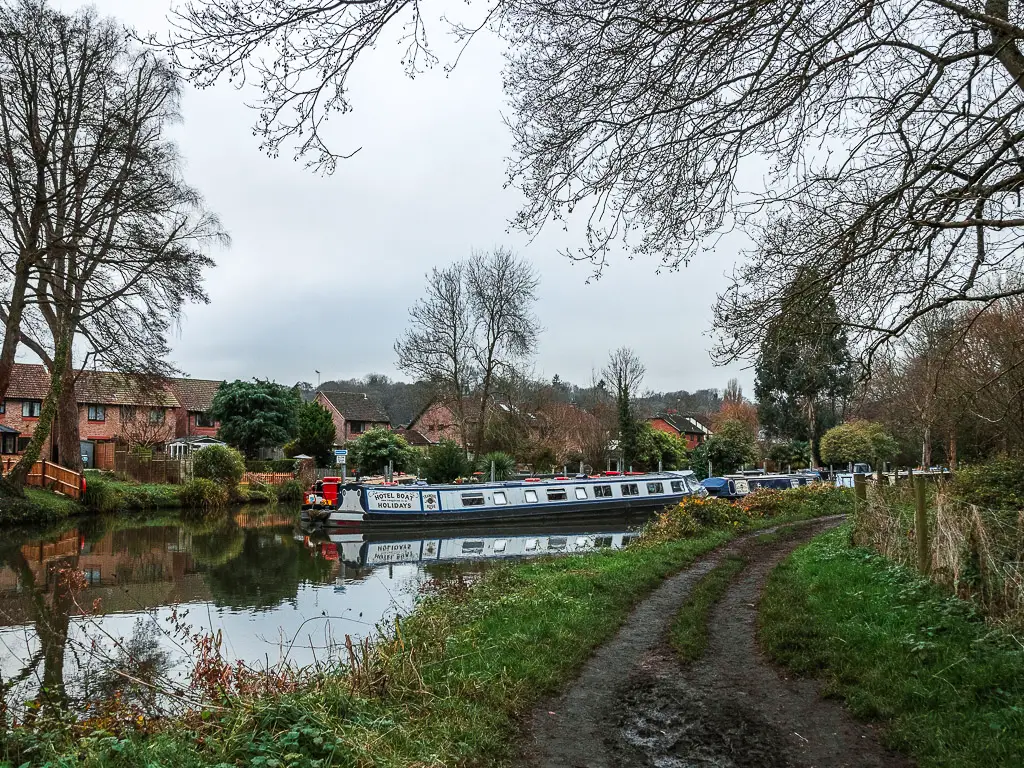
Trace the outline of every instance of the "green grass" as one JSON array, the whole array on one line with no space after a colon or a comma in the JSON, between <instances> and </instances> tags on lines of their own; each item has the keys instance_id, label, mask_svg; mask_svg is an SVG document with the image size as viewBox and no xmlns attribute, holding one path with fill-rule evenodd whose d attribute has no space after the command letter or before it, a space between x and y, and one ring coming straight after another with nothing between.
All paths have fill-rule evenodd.
<instances>
[{"instance_id":1,"label":"green grass","mask_svg":"<svg viewBox=\"0 0 1024 768\"><path fill-rule=\"evenodd\" d=\"M883 721L890 745L914 757L922 767L1019 766L1024 752L1024 650L1010 635L986 625L967 603L943 595L938 588L871 552L850 545L848 525L820 537L797 551L771 575L761 604L760 637L766 652L777 662L798 673L821 677L827 693L842 697L857 717Z\"/></svg>"},{"instance_id":2,"label":"green grass","mask_svg":"<svg viewBox=\"0 0 1024 768\"><path fill-rule=\"evenodd\" d=\"M732 555L725 558L712 570L698 581L674 619L670 629L670 643L681 659L685 662L691 663L700 659L706 650L708 642L708 621L711 610L725 592L733 579L746 565L746 559L738 555Z\"/></svg>"}]
</instances>

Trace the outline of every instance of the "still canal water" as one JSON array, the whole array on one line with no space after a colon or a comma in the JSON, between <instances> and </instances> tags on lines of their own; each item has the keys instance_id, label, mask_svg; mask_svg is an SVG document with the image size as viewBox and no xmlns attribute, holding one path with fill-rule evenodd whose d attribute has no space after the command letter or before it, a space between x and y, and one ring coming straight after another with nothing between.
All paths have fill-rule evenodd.
<instances>
[{"instance_id":1,"label":"still canal water","mask_svg":"<svg viewBox=\"0 0 1024 768\"><path fill-rule=\"evenodd\" d=\"M215 522L190 523L173 518L143 521L94 520L40 534L0 537L0 687L8 704L16 706L38 695L41 689L60 689L77 708L117 691L124 681L161 679L163 687L186 689L196 656L193 636L209 633L220 636L222 656L262 668L284 660L300 666L323 660L346 638L372 635L375 625L410 609L427 580L472 577L494 560L621 547L634 536L626 520L616 519L551 526L538 525L382 534L367 532L327 533L302 529L296 509L269 512L243 512Z\"/></svg>"}]
</instances>

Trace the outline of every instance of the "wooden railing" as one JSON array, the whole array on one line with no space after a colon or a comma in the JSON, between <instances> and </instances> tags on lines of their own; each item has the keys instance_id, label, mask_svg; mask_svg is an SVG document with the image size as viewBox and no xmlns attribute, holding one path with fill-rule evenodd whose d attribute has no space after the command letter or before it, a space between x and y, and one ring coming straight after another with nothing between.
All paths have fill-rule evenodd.
<instances>
[{"instance_id":1,"label":"wooden railing","mask_svg":"<svg viewBox=\"0 0 1024 768\"><path fill-rule=\"evenodd\" d=\"M241 484L261 483L267 485L279 485L289 480L295 479L295 473L257 472L245 472L241 481Z\"/></svg>"},{"instance_id":2,"label":"wooden railing","mask_svg":"<svg viewBox=\"0 0 1024 768\"><path fill-rule=\"evenodd\" d=\"M49 461L42 460L35 463L30 470L26 479L26 485L50 489L74 499L80 499L82 494L82 475L76 472ZM18 462L18 456L3 457L2 463L3 471L5 475L11 471Z\"/></svg>"}]
</instances>

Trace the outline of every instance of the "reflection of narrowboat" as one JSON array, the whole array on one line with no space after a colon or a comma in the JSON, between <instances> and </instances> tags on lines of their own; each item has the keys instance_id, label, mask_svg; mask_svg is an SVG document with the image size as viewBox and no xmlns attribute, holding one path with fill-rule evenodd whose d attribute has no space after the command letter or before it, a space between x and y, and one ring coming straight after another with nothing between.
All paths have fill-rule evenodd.
<instances>
[{"instance_id":1,"label":"reflection of narrowboat","mask_svg":"<svg viewBox=\"0 0 1024 768\"><path fill-rule=\"evenodd\" d=\"M354 523L380 523L392 525L415 523L438 524L529 519L559 519L598 514L647 512L664 508L689 495L706 495L692 471L641 474L609 473L597 476L558 477L543 480L531 478L521 481L443 485L370 485L354 483L343 484L340 478L324 478L307 495L303 510L307 519L331 525Z\"/></svg>"},{"instance_id":2,"label":"reflection of narrowboat","mask_svg":"<svg viewBox=\"0 0 1024 768\"><path fill-rule=\"evenodd\" d=\"M635 531L547 531L540 530L526 533L520 531L483 533L479 535L446 536L444 532L438 531L436 536L412 539L375 537L371 534L330 532L323 534L327 541L310 542L322 552L326 545L336 553L331 559L340 558L346 565L358 568L411 563L447 562L541 556L553 554L584 553L604 549L623 549L640 534Z\"/></svg>"}]
</instances>

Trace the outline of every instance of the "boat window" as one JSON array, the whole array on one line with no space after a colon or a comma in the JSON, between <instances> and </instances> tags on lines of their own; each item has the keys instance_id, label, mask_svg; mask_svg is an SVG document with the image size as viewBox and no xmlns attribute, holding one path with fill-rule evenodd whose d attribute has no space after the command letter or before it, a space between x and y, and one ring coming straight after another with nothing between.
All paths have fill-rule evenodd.
<instances>
[{"instance_id":1,"label":"boat window","mask_svg":"<svg viewBox=\"0 0 1024 768\"><path fill-rule=\"evenodd\" d=\"M461 497L464 506L485 506L485 500L482 493L463 493Z\"/></svg>"},{"instance_id":2,"label":"boat window","mask_svg":"<svg viewBox=\"0 0 1024 768\"><path fill-rule=\"evenodd\" d=\"M577 499L584 500L588 498L587 490L583 487L577 486L575 489L575 495Z\"/></svg>"},{"instance_id":3,"label":"boat window","mask_svg":"<svg viewBox=\"0 0 1024 768\"><path fill-rule=\"evenodd\" d=\"M494 542L493 550L497 553L501 553L506 550L507 540L499 539Z\"/></svg>"},{"instance_id":4,"label":"boat window","mask_svg":"<svg viewBox=\"0 0 1024 768\"><path fill-rule=\"evenodd\" d=\"M525 551L529 552L534 551L538 548L538 540L534 538L535 539L528 539L525 544Z\"/></svg>"},{"instance_id":5,"label":"boat window","mask_svg":"<svg viewBox=\"0 0 1024 768\"><path fill-rule=\"evenodd\" d=\"M479 553L483 551L484 547L484 542L481 540L475 540L471 541L464 541L462 545L462 553Z\"/></svg>"},{"instance_id":6,"label":"boat window","mask_svg":"<svg viewBox=\"0 0 1024 768\"><path fill-rule=\"evenodd\" d=\"M598 485L594 487L594 495L596 498L605 497L612 497L613 493L612 490L612 486L608 485Z\"/></svg>"},{"instance_id":7,"label":"boat window","mask_svg":"<svg viewBox=\"0 0 1024 768\"><path fill-rule=\"evenodd\" d=\"M507 500L505 492L499 491L495 491L493 495L494 503L496 505L507 505Z\"/></svg>"},{"instance_id":8,"label":"boat window","mask_svg":"<svg viewBox=\"0 0 1024 768\"><path fill-rule=\"evenodd\" d=\"M670 487L673 493L680 493L684 492L683 483L682 481L671 481Z\"/></svg>"},{"instance_id":9,"label":"boat window","mask_svg":"<svg viewBox=\"0 0 1024 768\"><path fill-rule=\"evenodd\" d=\"M638 538L638 534L631 534L623 536L622 542L622 546L625 547L629 546L630 544Z\"/></svg>"},{"instance_id":10,"label":"boat window","mask_svg":"<svg viewBox=\"0 0 1024 768\"><path fill-rule=\"evenodd\" d=\"M567 500L567 494L564 488L555 488L547 490L547 497L548 501L558 501Z\"/></svg>"},{"instance_id":11,"label":"boat window","mask_svg":"<svg viewBox=\"0 0 1024 768\"><path fill-rule=\"evenodd\" d=\"M565 549L568 540L564 537L551 537L548 541L549 549L556 550L560 550Z\"/></svg>"},{"instance_id":12,"label":"boat window","mask_svg":"<svg viewBox=\"0 0 1024 768\"><path fill-rule=\"evenodd\" d=\"M620 487L622 496L635 496L639 495L639 490L637 484L622 484Z\"/></svg>"},{"instance_id":13,"label":"boat window","mask_svg":"<svg viewBox=\"0 0 1024 768\"><path fill-rule=\"evenodd\" d=\"M599 536L594 538L594 544L595 548L610 548L613 544L613 540L612 536Z\"/></svg>"},{"instance_id":14,"label":"boat window","mask_svg":"<svg viewBox=\"0 0 1024 768\"><path fill-rule=\"evenodd\" d=\"M662 482L648 482L647 485L647 490L648 494L660 494L664 493L664 487Z\"/></svg>"},{"instance_id":15,"label":"boat window","mask_svg":"<svg viewBox=\"0 0 1024 768\"><path fill-rule=\"evenodd\" d=\"M527 502L532 503L536 503L538 500L537 491L530 489L525 491L525 498Z\"/></svg>"}]
</instances>

